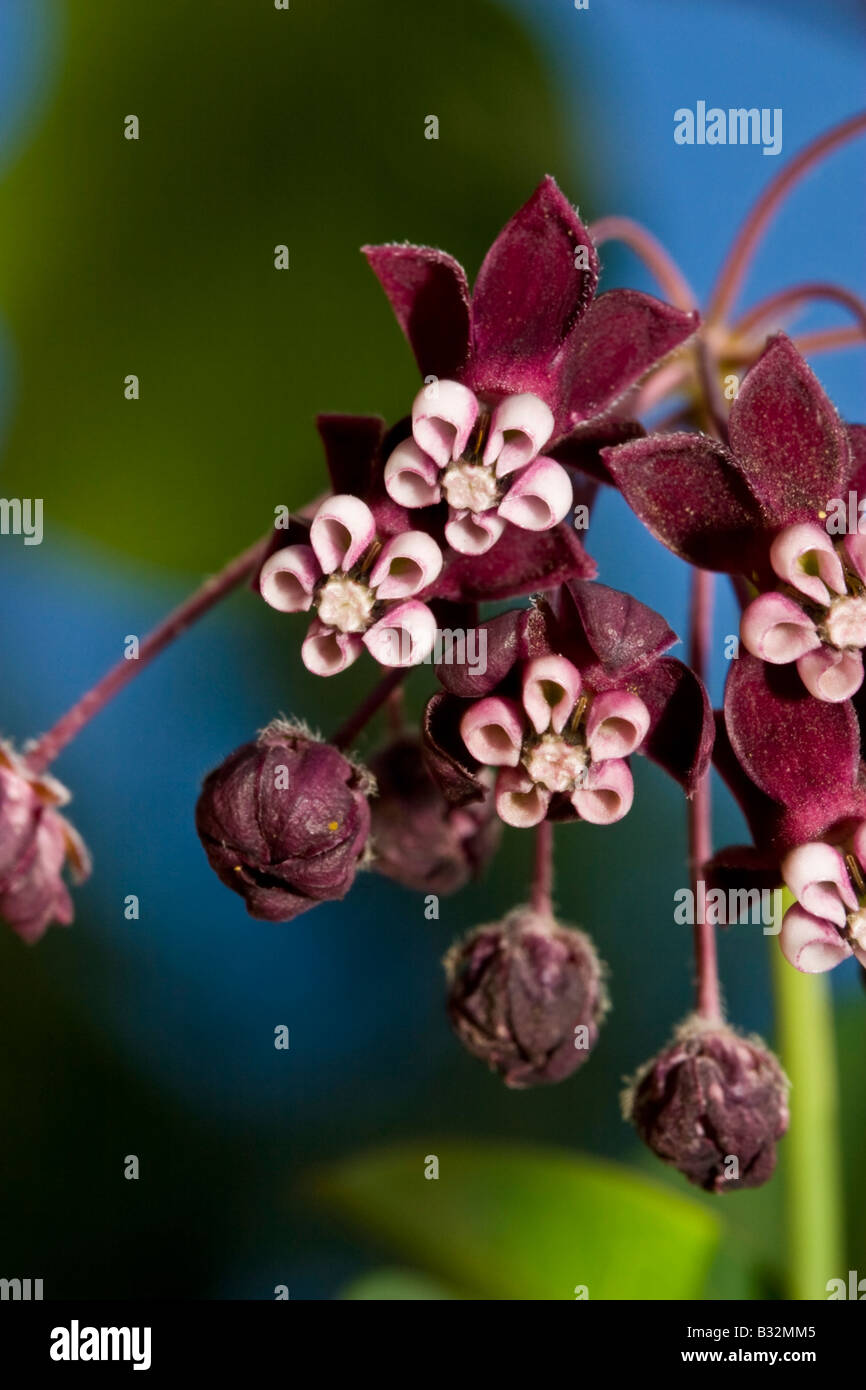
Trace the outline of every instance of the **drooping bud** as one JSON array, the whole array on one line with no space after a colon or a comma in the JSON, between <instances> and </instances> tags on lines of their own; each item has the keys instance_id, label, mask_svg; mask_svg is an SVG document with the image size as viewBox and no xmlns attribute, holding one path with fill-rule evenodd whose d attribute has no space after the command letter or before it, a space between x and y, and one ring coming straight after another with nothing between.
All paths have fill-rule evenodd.
<instances>
[{"instance_id":1,"label":"drooping bud","mask_svg":"<svg viewBox=\"0 0 866 1390\"><path fill-rule=\"evenodd\" d=\"M761 1186L773 1174L776 1161L776 1142L785 1134L789 1120L787 1100L789 1084L776 1057L756 1038L745 1038L726 1025L693 1016L681 1023L670 1045L637 1073L622 1096L624 1117L633 1122L641 1138L658 1157L677 1168L691 1182L707 1191L718 1192Z\"/></svg>"},{"instance_id":2,"label":"drooping bud","mask_svg":"<svg viewBox=\"0 0 866 1390\"><path fill-rule=\"evenodd\" d=\"M69 800L69 792L51 776L31 772L26 763L8 744L0 743L0 915L19 936L30 944L38 941L52 923L67 925L72 922L74 914L72 901L61 873L68 860L74 881L83 881L91 871L88 850L73 827L55 808Z\"/></svg>"},{"instance_id":3,"label":"drooping bud","mask_svg":"<svg viewBox=\"0 0 866 1390\"><path fill-rule=\"evenodd\" d=\"M481 872L497 846L502 831L491 792L483 800L460 807L450 805L428 772L422 756L422 745L418 739L406 736L391 741L374 756L370 765L378 790L371 807L372 819L373 867L382 874L412 889L437 894L452 894Z\"/></svg>"},{"instance_id":4,"label":"drooping bud","mask_svg":"<svg viewBox=\"0 0 866 1390\"><path fill-rule=\"evenodd\" d=\"M582 1066L594 1045L607 1004L603 970L590 939L581 931L566 927L528 907L518 907L501 922L476 928L450 949L444 961L449 987L448 1010L453 1027L465 1047L499 1073L509 1087L518 1088L560 1081Z\"/></svg>"},{"instance_id":5,"label":"drooping bud","mask_svg":"<svg viewBox=\"0 0 866 1390\"><path fill-rule=\"evenodd\" d=\"M350 762L338 748L320 741L301 726L274 720L256 739L237 750L205 779L196 809L196 828L211 865L223 883L244 897L249 915L268 921L288 921L319 902L343 898L351 887L370 832L369 796L374 784L366 770Z\"/></svg>"}]
</instances>

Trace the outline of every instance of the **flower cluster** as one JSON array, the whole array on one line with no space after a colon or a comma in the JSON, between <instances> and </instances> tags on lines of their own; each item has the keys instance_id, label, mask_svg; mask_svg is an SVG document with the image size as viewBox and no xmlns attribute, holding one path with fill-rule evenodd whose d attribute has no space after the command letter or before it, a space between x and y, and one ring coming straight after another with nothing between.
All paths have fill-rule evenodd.
<instances>
[{"instance_id":1,"label":"flower cluster","mask_svg":"<svg viewBox=\"0 0 866 1390\"><path fill-rule=\"evenodd\" d=\"M331 488L229 567L148 638L148 659L235 584L248 580L272 610L311 617L299 654L309 672L330 678L368 654L386 673L329 744L300 723L277 719L204 779L195 820L210 865L255 918L285 923L318 904L343 898L364 868L433 897L456 891L487 868L505 826L535 834L530 903L468 933L445 956L449 1018L460 1042L513 1088L561 1082L588 1060L607 1007L606 973L586 932L559 923L553 907L553 827L615 826L634 801L633 756L649 757L677 782L687 800L694 878L789 889L780 947L795 968L814 973L853 958L866 969L866 773L860 724L866 712L866 534L836 528L842 500L866 486L866 427L843 423L794 341L778 331L754 342L746 330L769 323L771 300L729 328L722 321L727 291L716 296L703 326L679 272L641 229L629 234L676 303L624 288L598 293L604 222L590 230L549 177L493 240L473 287L455 259L431 247L392 243L363 248L416 358L422 380L407 415L390 426L376 415L318 417ZM786 1078L773 1055L725 1023L711 935L699 928L697 1010L629 1085L624 1110L650 1149L708 1192L754 1186L769 1178L788 1119ZM87 874L86 850L56 808L65 795L43 768L128 676L112 671L24 759L0 746L0 911L27 941L73 916L61 866ZM570 516L577 502L586 522L599 487L615 487L651 534L694 567L689 663L668 654L677 637L662 617L633 596L602 584ZM710 637L709 571L732 575L742 608L740 639L715 716L703 680ZM712 761L742 807L752 842L712 852L709 841L709 769ZM431 660L436 678L418 729L406 724L399 686L408 669ZM346 750L385 706L392 734L364 764ZM730 360L747 369L729 411L717 383ZM454 633L472 634L483 660L453 659ZM667 425L646 426L667 395L680 400ZM798 303L823 288L803 286L786 296Z\"/></svg>"}]
</instances>

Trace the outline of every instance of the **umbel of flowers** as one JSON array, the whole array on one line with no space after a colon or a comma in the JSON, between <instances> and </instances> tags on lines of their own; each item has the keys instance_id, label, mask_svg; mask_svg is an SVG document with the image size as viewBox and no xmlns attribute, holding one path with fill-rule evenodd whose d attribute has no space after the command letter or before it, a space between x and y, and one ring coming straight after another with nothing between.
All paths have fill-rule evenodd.
<instances>
[{"instance_id":1,"label":"umbel of flowers","mask_svg":"<svg viewBox=\"0 0 866 1390\"><path fill-rule=\"evenodd\" d=\"M866 537L827 524L866 480L866 428L843 423L797 344L772 321L777 305L798 306L827 286L798 286L726 323L761 218L753 219L733 247L702 325L682 274L643 229L616 217L590 228L548 177L494 239L471 289L460 263L440 249L397 243L363 248L418 362L420 378L401 419L390 425L375 415L319 415L330 489L209 579L142 643L139 663L120 662L44 736L19 752L0 746L0 912L25 942L73 918L63 866L82 879L90 869L83 843L58 809L68 796L47 768L90 718L160 651L234 588L249 582L314 676L335 677L359 661L380 669L376 685L327 740L296 719L276 719L203 779L195 821L209 864L255 919L281 923L349 893L359 872L374 871L419 892L455 893L485 870L506 832L533 836L535 862L525 902L471 930L446 953L447 1012L458 1040L511 1088L556 1084L578 1073L598 1043L612 985L588 933L562 922L554 905L554 831L580 856L590 823L613 835L634 802L633 759L649 757L682 788L690 833L692 877L743 887L787 885L793 897L779 941L792 967L814 973L851 960L866 968L866 780L861 731L866 641ZM696 929L696 1008L657 1056L636 1069L623 1109L648 1147L706 1191L727 1192L766 1181L788 1122L788 1081L761 1040L742 1036L723 1017L712 926ZM656 611L603 583L570 518L576 501L587 514L602 486L616 487L650 532L693 567L688 662L669 654L676 635ZM742 610L740 657L731 663L722 708L713 715L705 687L712 571L733 575ZM599 293L599 245L616 234L630 242L663 285L665 300L626 288ZM712 851L708 818L710 761L738 798L751 842ZM406 723L399 696L408 669L435 662L420 729ZM438 659L441 632L472 629L485 661ZM363 759L351 751L380 711L388 712L390 736ZM866 119L850 122L800 159L800 170L862 128ZM729 411L717 386L732 361L744 377ZM835 296L857 311L863 336L866 308L841 289ZM646 429L666 400L668 424Z\"/></svg>"}]
</instances>

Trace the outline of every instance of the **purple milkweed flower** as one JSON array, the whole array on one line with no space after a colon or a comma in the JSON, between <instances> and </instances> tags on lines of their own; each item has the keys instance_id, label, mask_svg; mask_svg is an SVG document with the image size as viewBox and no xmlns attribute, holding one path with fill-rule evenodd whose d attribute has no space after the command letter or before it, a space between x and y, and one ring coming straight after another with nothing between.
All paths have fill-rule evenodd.
<instances>
[{"instance_id":1,"label":"purple milkweed flower","mask_svg":"<svg viewBox=\"0 0 866 1390\"><path fill-rule=\"evenodd\" d=\"M276 551L264 562L259 577L260 592L270 606L284 612L317 611L301 650L302 660L311 672L325 676L340 673L353 663L365 646L379 663L386 666L416 665L432 653L437 623L429 607L414 597L434 582L442 569L442 554L433 537L421 531L406 531L379 542L373 512L363 500L348 494L329 497L319 507L310 526L309 545L293 545Z\"/></svg>"},{"instance_id":2,"label":"purple milkweed flower","mask_svg":"<svg viewBox=\"0 0 866 1390\"><path fill-rule=\"evenodd\" d=\"M450 805L430 775L423 760L420 741L415 737L402 736L391 741L370 760L370 771L375 778L377 793L371 804L372 868L407 887L426 893L449 894L457 891L482 871L496 849L502 827L496 815L492 795L464 806Z\"/></svg>"},{"instance_id":3,"label":"purple milkweed flower","mask_svg":"<svg viewBox=\"0 0 866 1390\"><path fill-rule=\"evenodd\" d=\"M353 884L356 870L366 851L370 827L369 795L374 783L366 770L350 762L340 750L315 738L304 727L279 720L269 725L256 740L242 746L205 778L196 808L196 827L209 861L221 881L244 898L249 915L263 920L288 921L321 902L344 897Z\"/></svg>"},{"instance_id":4,"label":"purple milkweed flower","mask_svg":"<svg viewBox=\"0 0 866 1390\"><path fill-rule=\"evenodd\" d=\"M69 793L57 780L46 774L33 773L22 758L7 743L0 743L0 915L22 939L29 943L37 942L52 923L69 925L74 916L72 900L62 877L62 869L68 863L75 881L81 882L90 874L91 863L87 848L74 828L55 808L69 801Z\"/></svg>"},{"instance_id":5,"label":"purple milkweed flower","mask_svg":"<svg viewBox=\"0 0 866 1390\"><path fill-rule=\"evenodd\" d=\"M776 1144L788 1128L788 1083L775 1056L756 1038L745 1038L723 1023L692 1016L680 1026L671 1044L656 1058L642 1068L623 1094L623 1116L634 1124L642 1140L662 1160L676 1167L689 1181L707 1191L720 1192L760 1186L772 1176L776 1161Z\"/></svg>"},{"instance_id":6,"label":"purple milkweed flower","mask_svg":"<svg viewBox=\"0 0 866 1390\"><path fill-rule=\"evenodd\" d=\"M600 271L592 236L549 176L503 229L487 253L471 296L463 267L443 251L404 243L363 248L413 349L426 383L412 405L412 437L398 444L386 462L385 479L390 496L405 507L429 507L444 499L450 508L445 534L453 549L477 556L494 546L508 523L533 531L553 527L566 516L572 501L569 473L557 459L609 418L632 386L694 333L698 318L636 291L613 290L595 298ZM635 428L624 422L622 438Z\"/></svg>"},{"instance_id":7,"label":"purple milkweed flower","mask_svg":"<svg viewBox=\"0 0 866 1390\"><path fill-rule=\"evenodd\" d=\"M425 716L425 747L431 769L448 797L459 804L479 797L478 768L497 767L496 802L500 817L512 825L532 826L544 819L582 819L603 825L621 819L632 805L633 785L626 757L640 750L661 764L691 793L708 765L712 743L712 715L704 687L687 666L662 654L677 639L661 617L629 596L593 582L574 581L563 587L555 608L544 603L527 610L513 610L487 622L487 670L480 675L459 666L442 665L436 672L446 691L431 698Z\"/></svg>"},{"instance_id":8,"label":"purple milkweed flower","mask_svg":"<svg viewBox=\"0 0 866 1390\"><path fill-rule=\"evenodd\" d=\"M781 865L782 877L797 901L784 915L779 945L789 962L804 973L818 973L831 969L852 955L866 968L866 821L861 821L847 842L840 847L824 842L813 842L796 847L785 856Z\"/></svg>"},{"instance_id":9,"label":"purple milkweed flower","mask_svg":"<svg viewBox=\"0 0 866 1390\"><path fill-rule=\"evenodd\" d=\"M726 684L723 710L718 717L713 757L717 767L741 807L753 836L754 846L734 846L718 852L707 867L710 879L767 888L780 882L782 861L791 851L814 842L841 843L850 839L858 824L866 818L866 770L862 761L860 728L853 704L822 702L809 695L791 668L771 666L746 652L732 662Z\"/></svg>"},{"instance_id":10,"label":"purple milkweed flower","mask_svg":"<svg viewBox=\"0 0 866 1390\"><path fill-rule=\"evenodd\" d=\"M453 1027L462 1044L501 1076L510 1088L560 1082L583 1065L597 1040L599 1027L607 1008L604 972L589 938L583 932L557 924L551 917L522 906L510 912L502 922L480 927L452 946L444 960L448 986L448 1012Z\"/></svg>"},{"instance_id":11,"label":"purple milkweed flower","mask_svg":"<svg viewBox=\"0 0 866 1390\"><path fill-rule=\"evenodd\" d=\"M866 536L856 534L834 539L825 525L832 502L862 490L866 479L866 427L845 427L813 373L789 340L782 334L770 339L764 353L747 374L729 414L730 449L704 435L692 434L653 435L602 451L603 460L629 504L649 529L678 555L704 568L747 575L764 591L744 610L740 635L748 651L770 664L795 663L804 686L819 700L843 703L863 682L862 648L866 647Z\"/></svg>"}]
</instances>

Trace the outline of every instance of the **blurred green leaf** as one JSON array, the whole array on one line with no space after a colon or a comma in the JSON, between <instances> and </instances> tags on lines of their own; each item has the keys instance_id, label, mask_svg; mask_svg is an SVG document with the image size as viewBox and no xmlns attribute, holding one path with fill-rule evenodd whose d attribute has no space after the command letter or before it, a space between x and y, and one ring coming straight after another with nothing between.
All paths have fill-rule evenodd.
<instances>
[{"instance_id":1,"label":"blurred green leaf","mask_svg":"<svg viewBox=\"0 0 866 1390\"><path fill-rule=\"evenodd\" d=\"M429 1277L410 1270L384 1268L361 1276L343 1290L340 1297L345 1300L368 1301L427 1301L450 1300L460 1297Z\"/></svg>"},{"instance_id":2,"label":"blurred green leaf","mask_svg":"<svg viewBox=\"0 0 866 1390\"><path fill-rule=\"evenodd\" d=\"M2 464L5 491L44 498L47 539L61 523L123 553L196 571L217 566L271 523L276 505L299 506L325 485L324 464L313 421L319 411L380 412L393 419L407 413L419 382L413 359L359 248L365 242L408 239L446 246L474 272L491 238L547 171L558 175L575 200L587 197L567 175L549 81L531 41L515 18L487 0L378 0L375 6L328 0L297 0L285 11L246 0L113 0L108 20L104 0L51 4L62 22L45 115L0 184L0 312L10 331L16 396ZM140 377L140 399L123 398L128 373ZM439 140L424 139L426 115L439 116ZM139 139L124 139L125 116L139 117ZM289 270L274 269L276 246L289 247Z\"/></svg>"},{"instance_id":3,"label":"blurred green leaf","mask_svg":"<svg viewBox=\"0 0 866 1390\"><path fill-rule=\"evenodd\" d=\"M424 1179L424 1155L418 1146L380 1150L331 1167L317 1174L314 1188L320 1198L423 1268L478 1297L494 1299L574 1299L577 1286L586 1286L590 1299L678 1299L699 1297L719 1239L718 1219L690 1199L672 1194L620 1167L556 1151L484 1143L468 1144L451 1142L430 1146L439 1159L439 1180Z\"/></svg>"}]
</instances>

